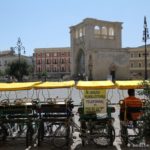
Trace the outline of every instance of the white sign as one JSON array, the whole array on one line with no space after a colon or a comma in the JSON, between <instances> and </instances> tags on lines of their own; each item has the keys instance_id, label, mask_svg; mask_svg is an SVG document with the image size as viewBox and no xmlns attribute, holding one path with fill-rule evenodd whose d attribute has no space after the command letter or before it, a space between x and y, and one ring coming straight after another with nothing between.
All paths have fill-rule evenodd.
<instances>
[{"instance_id":1,"label":"white sign","mask_svg":"<svg viewBox=\"0 0 150 150\"><path fill-rule=\"evenodd\" d=\"M104 89L100 89L102 90L85 90L84 93L84 114L89 114L102 113L106 113L107 109L106 111L106 99L105 101L106 94L106 90Z\"/></svg>"}]
</instances>

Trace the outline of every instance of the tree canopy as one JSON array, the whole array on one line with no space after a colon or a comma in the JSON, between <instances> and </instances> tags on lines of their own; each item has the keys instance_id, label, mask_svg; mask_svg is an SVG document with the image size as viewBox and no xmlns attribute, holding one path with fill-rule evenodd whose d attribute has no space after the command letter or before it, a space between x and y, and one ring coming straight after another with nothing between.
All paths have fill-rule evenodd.
<instances>
[{"instance_id":1,"label":"tree canopy","mask_svg":"<svg viewBox=\"0 0 150 150\"><path fill-rule=\"evenodd\" d=\"M6 72L9 76L15 77L18 81L22 81L23 80L23 76L26 75L30 74L29 73L29 66L25 60L19 60L21 61L17 60L15 61L14 61L8 65L8 69L7 67Z\"/></svg>"}]
</instances>

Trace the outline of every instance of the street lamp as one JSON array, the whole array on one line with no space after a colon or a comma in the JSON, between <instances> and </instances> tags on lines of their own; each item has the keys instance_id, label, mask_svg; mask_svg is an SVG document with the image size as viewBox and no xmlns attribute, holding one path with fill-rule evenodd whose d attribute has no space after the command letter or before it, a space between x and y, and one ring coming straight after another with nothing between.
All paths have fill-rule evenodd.
<instances>
[{"instance_id":1,"label":"street lamp","mask_svg":"<svg viewBox=\"0 0 150 150\"><path fill-rule=\"evenodd\" d=\"M20 69L22 68L20 68L21 54L21 50L23 50L25 55L25 47L23 46L22 45L21 38L19 37L17 42L17 46L13 48L15 49L13 50L17 49L18 51L19 65L18 74L19 72L19 79L20 81L20 76L21 72Z\"/></svg>"},{"instance_id":2,"label":"street lamp","mask_svg":"<svg viewBox=\"0 0 150 150\"><path fill-rule=\"evenodd\" d=\"M148 56L147 51L147 39L149 39L149 36L147 24L146 17L144 17L144 27L143 36L143 40L145 44L145 50L144 54L145 58L145 75L144 79L147 80L148 79L147 66L147 54Z\"/></svg>"}]
</instances>

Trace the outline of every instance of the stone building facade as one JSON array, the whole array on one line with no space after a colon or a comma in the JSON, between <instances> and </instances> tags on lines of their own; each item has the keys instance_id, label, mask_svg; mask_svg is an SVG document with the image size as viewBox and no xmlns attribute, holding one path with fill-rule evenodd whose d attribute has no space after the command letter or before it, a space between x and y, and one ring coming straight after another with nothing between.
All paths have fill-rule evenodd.
<instances>
[{"instance_id":1,"label":"stone building facade","mask_svg":"<svg viewBox=\"0 0 150 150\"><path fill-rule=\"evenodd\" d=\"M71 46L71 63L72 61L71 68L71 74L74 75L82 74L86 76L90 79L99 80L103 80L108 78L117 79L127 79L129 76L129 52L128 48L122 48L122 23L120 22L112 22L99 20L90 18L86 18L80 23L74 26L70 26Z\"/></svg>"},{"instance_id":2,"label":"stone building facade","mask_svg":"<svg viewBox=\"0 0 150 150\"><path fill-rule=\"evenodd\" d=\"M130 78L133 79L144 79L145 73L145 47L143 46L139 46L141 47L130 48L129 51L130 55L129 58L129 64ZM147 68L148 78L150 78L150 45L147 45Z\"/></svg>"},{"instance_id":3,"label":"stone building facade","mask_svg":"<svg viewBox=\"0 0 150 150\"><path fill-rule=\"evenodd\" d=\"M145 51L144 53L145 47L143 46L131 48L131 47L126 48L122 48L122 22L114 22L99 20L91 18L86 18L80 23L76 25L70 27L70 38L71 40L70 47L50 48L35 48L34 51L33 58L21 55L21 58L25 59L30 65L34 65L34 74L41 74L46 72L49 77L55 77L59 78L65 75L70 76L74 76L83 75L90 80L105 80L109 78L113 80L134 79L144 79L145 69ZM14 60L18 59L18 55L12 50L5 51L1 51L0 56L0 71L4 72L8 64ZM150 45L147 45L147 63L148 77L150 77Z\"/></svg>"},{"instance_id":4,"label":"stone building facade","mask_svg":"<svg viewBox=\"0 0 150 150\"><path fill-rule=\"evenodd\" d=\"M59 78L65 75L70 75L70 62L71 64L70 56L70 49L69 47L66 47L62 48L35 48L34 51L34 62L35 68L34 73L37 75L41 73L47 72L48 77L56 78L54 77Z\"/></svg>"}]
</instances>

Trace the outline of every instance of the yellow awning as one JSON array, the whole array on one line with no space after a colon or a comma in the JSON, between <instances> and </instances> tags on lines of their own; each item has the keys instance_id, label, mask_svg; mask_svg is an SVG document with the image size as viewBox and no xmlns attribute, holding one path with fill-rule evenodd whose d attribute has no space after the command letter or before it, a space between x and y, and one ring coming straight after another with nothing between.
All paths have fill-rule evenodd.
<instances>
[{"instance_id":1,"label":"yellow awning","mask_svg":"<svg viewBox=\"0 0 150 150\"><path fill-rule=\"evenodd\" d=\"M143 80L130 80L126 81L116 81L115 83L117 88L120 89L139 89L143 88Z\"/></svg>"},{"instance_id":2,"label":"yellow awning","mask_svg":"<svg viewBox=\"0 0 150 150\"><path fill-rule=\"evenodd\" d=\"M35 84L36 85L40 83L41 82L14 82L12 83L0 83L0 91L10 91L25 90L29 90L33 88Z\"/></svg>"},{"instance_id":3,"label":"yellow awning","mask_svg":"<svg viewBox=\"0 0 150 150\"><path fill-rule=\"evenodd\" d=\"M69 88L74 86L75 85L75 81L71 80L73 81L67 81L53 82L44 82L40 84L34 86L35 89L47 89L62 88Z\"/></svg>"},{"instance_id":4,"label":"yellow awning","mask_svg":"<svg viewBox=\"0 0 150 150\"><path fill-rule=\"evenodd\" d=\"M90 89L88 90L93 89L110 89L115 88L115 86L113 82L108 80L106 81L78 81L77 85L76 86L77 89L83 90L87 90Z\"/></svg>"}]
</instances>

